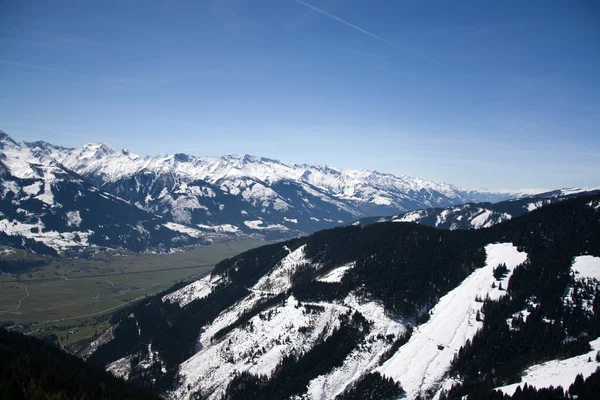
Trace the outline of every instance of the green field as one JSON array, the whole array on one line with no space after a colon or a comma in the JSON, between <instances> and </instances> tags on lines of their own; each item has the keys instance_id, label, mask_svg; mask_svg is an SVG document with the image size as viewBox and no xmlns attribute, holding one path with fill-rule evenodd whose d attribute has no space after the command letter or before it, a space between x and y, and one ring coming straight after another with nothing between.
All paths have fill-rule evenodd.
<instances>
[{"instance_id":1,"label":"green field","mask_svg":"<svg viewBox=\"0 0 600 400\"><path fill-rule=\"evenodd\" d=\"M0 275L0 325L18 325L20 331L54 333L63 338L62 345L91 337L108 326L106 317L112 311L130 303L163 290L184 279L208 274L217 262L266 243L259 240L239 240L213 244L209 246L197 247L170 254L138 254L119 252L101 253L91 260L79 260L73 259L51 260L49 264L35 270L18 275ZM26 256L17 252L10 257ZM76 328L77 333L67 334Z\"/></svg>"}]
</instances>

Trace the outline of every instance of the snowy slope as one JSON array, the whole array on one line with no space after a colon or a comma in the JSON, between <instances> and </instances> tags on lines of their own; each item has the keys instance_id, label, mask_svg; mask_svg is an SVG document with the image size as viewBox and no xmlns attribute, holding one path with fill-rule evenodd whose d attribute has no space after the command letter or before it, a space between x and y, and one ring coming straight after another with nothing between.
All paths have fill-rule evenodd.
<instances>
[{"instance_id":1,"label":"snowy slope","mask_svg":"<svg viewBox=\"0 0 600 400\"><path fill-rule=\"evenodd\" d=\"M183 307L193 301L208 296L212 291L220 282L222 278L218 275L207 274L209 275L197 280L182 288L165 295L162 299L164 301L168 301L172 303L176 303Z\"/></svg>"},{"instance_id":2,"label":"snowy slope","mask_svg":"<svg viewBox=\"0 0 600 400\"><path fill-rule=\"evenodd\" d=\"M342 366L311 381L305 399L329 399L340 393L367 370L375 368L380 357L405 330L406 323L387 314L379 301L360 299L351 294L340 301L332 302L300 303L292 296L288 296L282 303L266 309L253 317L246 323L222 337L216 338L219 331L236 322L239 317L267 299L286 292L292 285L290 278L298 267L310 263L304 256L304 245L294 251L284 248L290 253L248 290L250 294L222 313L209 325L205 327L199 337L199 352L182 364L180 369L181 387L169 396L174 399L182 398L199 389L210 399L217 399L221 397L232 378L243 371L269 376L286 354L301 354L311 349L317 342L325 339L339 326L340 317L350 311L359 311L372 325L370 333L362 345L349 354ZM218 275L206 277L163 297L163 301L177 302L182 307L194 299L207 296L222 279ZM329 272L339 277L353 265L346 265ZM313 270L319 271L319 265L312 265Z\"/></svg>"},{"instance_id":3,"label":"snowy slope","mask_svg":"<svg viewBox=\"0 0 600 400\"><path fill-rule=\"evenodd\" d=\"M338 325L339 316L345 309L322 303L324 310L315 312L307 310L307 304L300 305L291 295L284 303L254 317L243 327L236 329L214 344L208 342L199 352L181 366L180 374L183 378L179 389L170 396L174 399L184 398L191 390L201 389L211 399L219 399L225 391L227 385L236 374L243 371L270 376L277 365L286 354L293 353L299 354L311 349L318 339L328 337ZM203 346L209 335L208 331L202 337Z\"/></svg>"},{"instance_id":4,"label":"snowy slope","mask_svg":"<svg viewBox=\"0 0 600 400\"><path fill-rule=\"evenodd\" d=\"M212 399L220 398L233 377L243 371L269 376L285 354L305 352L315 345L318 338L327 337L338 325L339 316L350 310L359 311L373 326L363 345L356 348L347 356L342 366L312 380L302 399L330 399L344 391L349 385L367 372L376 370L399 381L408 393L408 398L415 398L418 394L437 389L458 349L483 325L475 318L482 305L477 299L497 299L506 293L499 286L507 287L512 270L526 260L527 254L518 251L511 243L489 244L486 248L486 265L472 273L461 285L444 296L432 310L430 320L416 329L408 343L380 368L378 362L385 351L389 349L393 341L406 332L406 326L412 324L387 314L381 303L373 300L361 299L352 293L342 300L334 302L300 303L290 296L281 304L262 311L240 327L217 339L218 332L236 322L239 317L264 301L288 290L292 285L290 278L298 266L311 263L304 256L304 245L292 252L249 289L250 294L217 317L210 325L205 327L199 337L199 351L180 367L181 385L171 398L181 398L201 388L203 393ZM163 301L177 302L182 307L194 299L206 297L223 278L217 276L208 276L164 297ZM354 266L350 263L333 269L317 280L337 283L345 273ZM493 276L493 269L501 263L507 264L508 273L497 282ZM306 310L312 305L320 306L320 311Z\"/></svg>"},{"instance_id":5,"label":"snowy slope","mask_svg":"<svg viewBox=\"0 0 600 400\"><path fill-rule=\"evenodd\" d=\"M467 340L472 338L482 325L476 318L482 307L481 298L497 299L506 293L498 289L501 284L506 289L512 270L526 260L527 254L519 251L510 243L486 245L486 265L475 271L456 288L441 298L430 313L430 319L415 330L407 344L401 347L397 353L378 369L381 373L400 382L407 393L407 399L414 399L421 394L430 397L438 390L447 371L454 357ZM508 274L497 283L493 275L493 269L504 262L508 269Z\"/></svg>"},{"instance_id":6,"label":"snowy slope","mask_svg":"<svg viewBox=\"0 0 600 400\"><path fill-rule=\"evenodd\" d=\"M522 374L522 382L501 387L495 389L501 391L506 394L512 395L518 387L522 388L525 384L537 388L562 387L567 391L574 382L577 375L582 374L584 379L588 377L600 367L600 363L596 359L596 355L600 350L600 338L590 342L592 349L590 352L574 357L561 360L555 360L547 362L527 368Z\"/></svg>"},{"instance_id":7,"label":"snowy slope","mask_svg":"<svg viewBox=\"0 0 600 400\"><path fill-rule=\"evenodd\" d=\"M353 269L356 263L349 263L349 264L338 267L330 271L325 275L316 279L317 281L329 283L340 282L348 270Z\"/></svg>"},{"instance_id":8,"label":"snowy slope","mask_svg":"<svg viewBox=\"0 0 600 400\"><path fill-rule=\"evenodd\" d=\"M409 323L393 317L386 313L381 303L371 300L360 299L351 293L343 302L343 306L359 312L372 324L371 331L364 341L362 345L352 351L346 358L342 366L336 368L328 374L319 376L310 382L306 393L300 398L314 400L326 400L334 398L367 372L375 369L378 365L380 358L391 346L392 341L406 333L406 327Z\"/></svg>"},{"instance_id":9,"label":"snowy slope","mask_svg":"<svg viewBox=\"0 0 600 400\"><path fill-rule=\"evenodd\" d=\"M119 324L122 328L108 346L101 346L90 358L138 383L150 375L164 396L175 399L198 395L202 398L220 399L224 395L254 393L258 398L277 392L282 399L330 399L349 390L367 399L369 393L397 392L400 384L406 392L405 399L440 398L443 393L459 398L473 391L473 382L479 378L468 362L475 359L489 378L483 391L492 390L501 382L514 382L527 359L549 360L564 352L563 345L570 351L583 350L596 322L599 259L590 255L599 249L597 201L599 194L562 201L488 230L451 232L395 223L346 226L258 248L219 263L212 274L155 299L148 299L133 307L130 316L120 315ZM502 354L504 371L486 361ZM484 307L484 300L503 301ZM496 268L500 265L507 267L501 276ZM557 283L550 293L547 282ZM177 343L170 343L175 336L183 339ZM538 346L550 351L541 355ZM450 214L438 214L440 221ZM529 348L519 343L534 343Z\"/></svg>"}]
</instances>

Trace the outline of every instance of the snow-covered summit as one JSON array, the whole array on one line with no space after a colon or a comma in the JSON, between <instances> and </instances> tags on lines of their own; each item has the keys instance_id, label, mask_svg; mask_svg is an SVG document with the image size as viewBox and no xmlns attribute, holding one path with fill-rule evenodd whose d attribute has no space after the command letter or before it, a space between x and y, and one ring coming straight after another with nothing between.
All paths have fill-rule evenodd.
<instances>
[{"instance_id":1,"label":"snow-covered summit","mask_svg":"<svg viewBox=\"0 0 600 400\"><path fill-rule=\"evenodd\" d=\"M45 142L19 143L3 132L0 133L0 234L5 244L30 250L52 254L56 251L81 251L100 246L129 248L142 251L154 248L166 249L187 244L201 243L205 240L188 232L176 231L167 226L158 216L144 211L111 194L101 191L57 160L75 150L52 145ZM94 146L90 145L80 153L90 157L103 157L111 150L107 145L99 144Z\"/></svg>"},{"instance_id":2,"label":"snow-covered summit","mask_svg":"<svg viewBox=\"0 0 600 400\"><path fill-rule=\"evenodd\" d=\"M420 209L451 206L472 202L494 202L522 196L530 192L509 192L465 189L458 186L405 175L399 175L367 170L345 170L320 164L295 164L253 155L228 155L220 157L198 157L182 153L139 156L125 149L118 151L104 143L89 143L74 150L41 142L26 143L33 153L53 158L60 164L74 171L94 185L147 211L164 216L176 223L215 230L222 226L233 226L250 233L280 232L289 235L312 232L367 216L386 215Z\"/></svg>"}]
</instances>

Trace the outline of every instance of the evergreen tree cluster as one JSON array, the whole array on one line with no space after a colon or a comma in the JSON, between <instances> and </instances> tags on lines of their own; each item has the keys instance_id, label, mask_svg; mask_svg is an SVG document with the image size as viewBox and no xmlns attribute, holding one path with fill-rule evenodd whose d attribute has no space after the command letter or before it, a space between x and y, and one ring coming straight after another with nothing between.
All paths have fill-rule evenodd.
<instances>
[{"instance_id":1,"label":"evergreen tree cluster","mask_svg":"<svg viewBox=\"0 0 600 400\"><path fill-rule=\"evenodd\" d=\"M159 399L148 392L113 376L100 368L92 366L82 360L55 347L34 338L0 328L0 398L14 400L28 399L35 400L67 400L78 399L84 400Z\"/></svg>"},{"instance_id":2,"label":"evergreen tree cluster","mask_svg":"<svg viewBox=\"0 0 600 400\"><path fill-rule=\"evenodd\" d=\"M387 310L402 315L419 317L420 310L430 308L443 295L456 286L477 268L483 266L485 258L482 242L475 231L444 231L429 227L408 223L387 222L365 226L350 226L319 232L310 236L306 246L306 254L312 261L323 265L323 272L350 262L356 262L356 266L347 272L341 284L353 289L360 288L364 295L382 300ZM345 293L343 287L331 287Z\"/></svg>"},{"instance_id":3,"label":"evergreen tree cluster","mask_svg":"<svg viewBox=\"0 0 600 400\"><path fill-rule=\"evenodd\" d=\"M404 391L399 383L395 382L393 379L384 377L377 372L369 373L363 376L348 389L341 394L336 396L335 400L390 400L397 399Z\"/></svg>"}]
</instances>

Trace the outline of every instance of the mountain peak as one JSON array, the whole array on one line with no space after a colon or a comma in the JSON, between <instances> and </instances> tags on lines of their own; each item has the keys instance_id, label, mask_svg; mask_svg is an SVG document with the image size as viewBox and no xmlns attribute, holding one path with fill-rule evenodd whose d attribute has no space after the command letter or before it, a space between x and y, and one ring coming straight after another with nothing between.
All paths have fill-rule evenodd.
<instances>
[{"instance_id":1,"label":"mountain peak","mask_svg":"<svg viewBox=\"0 0 600 400\"><path fill-rule=\"evenodd\" d=\"M14 145L18 144L9 136L9 135L4 132L0 130L0 141L3 142L9 142Z\"/></svg>"},{"instance_id":2,"label":"mountain peak","mask_svg":"<svg viewBox=\"0 0 600 400\"><path fill-rule=\"evenodd\" d=\"M100 159L106 156L111 155L117 153L112 147L107 144L103 142L91 142L81 147L79 152L80 154L80 158L85 159L92 159L90 158Z\"/></svg>"}]
</instances>

